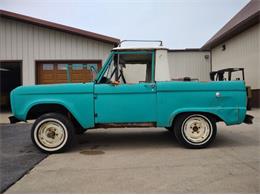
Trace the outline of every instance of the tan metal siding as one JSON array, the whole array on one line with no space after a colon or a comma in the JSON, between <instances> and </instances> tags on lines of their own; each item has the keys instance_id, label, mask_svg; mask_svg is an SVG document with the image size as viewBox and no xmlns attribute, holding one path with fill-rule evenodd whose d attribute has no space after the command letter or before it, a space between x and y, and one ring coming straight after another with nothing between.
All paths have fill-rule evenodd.
<instances>
[{"instance_id":1,"label":"tan metal siding","mask_svg":"<svg viewBox=\"0 0 260 195\"><path fill-rule=\"evenodd\" d=\"M245 72L246 82L249 85L254 89L260 89L260 78L259 80L260 72L260 52L259 48L260 42L260 24L257 24L246 31L236 36L222 44L212 49L212 66L213 70L216 70L231 67L241 67L245 68ZM226 48L223 52L222 47L224 43L226 46Z\"/></svg>"},{"instance_id":2,"label":"tan metal siding","mask_svg":"<svg viewBox=\"0 0 260 195\"><path fill-rule=\"evenodd\" d=\"M210 65L210 52L190 51L172 51L168 53L168 58L170 70L170 74L172 79L181 78L186 77L197 78L201 81L209 81L209 73L211 68ZM205 57L207 54L208 58L206 59Z\"/></svg>"},{"instance_id":3,"label":"tan metal siding","mask_svg":"<svg viewBox=\"0 0 260 195\"><path fill-rule=\"evenodd\" d=\"M6 52L5 45L5 28L4 26L5 24L1 16L0 18L0 59L3 59L5 56L5 50Z\"/></svg>"},{"instance_id":4,"label":"tan metal siding","mask_svg":"<svg viewBox=\"0 0 260 195\"><path fill-rule=\"evenodd\" d=\"M12 19L0 18L0 60L23 60L23 85L34 84L35 82L35 60L76 60L78 59L83 60L101 60L104 62L113 46L114 45L102 42L93 40L80 36L38 26L32 24L24 23Z\"/></svg>"}]
</instances>

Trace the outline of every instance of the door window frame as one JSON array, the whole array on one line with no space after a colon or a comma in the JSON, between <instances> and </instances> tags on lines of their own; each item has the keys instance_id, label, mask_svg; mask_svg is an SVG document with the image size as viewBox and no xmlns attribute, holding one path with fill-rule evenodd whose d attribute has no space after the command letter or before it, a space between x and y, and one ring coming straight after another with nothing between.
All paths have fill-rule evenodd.
<instances>
[{"instance_id":1,"label":"door window frame","mask_svg":"<svg viewBox=\"0 0 260 195\"><path fill-rule=\"evenodd\" d=\"M98 74L95 80L95 83L99 84L101 80L108 68L111 64L112 61L114 57L114 55L119 54L152 54L152 60L151 67L152 65L151 76L151 82L149 83L155 83L155 51L153 50L151 51L112 51L106 61L102 69L101 70Z\"/></svg>"}]
</instances>

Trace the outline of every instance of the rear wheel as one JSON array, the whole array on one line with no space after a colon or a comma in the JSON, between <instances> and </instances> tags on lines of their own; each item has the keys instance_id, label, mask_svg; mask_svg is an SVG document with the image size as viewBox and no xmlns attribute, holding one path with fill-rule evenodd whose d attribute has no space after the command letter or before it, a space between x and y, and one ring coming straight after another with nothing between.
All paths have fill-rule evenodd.
<instances>
[{"instance_id":1,"label":"rear wheel","mask_svg":"<svg viewBox=\"0 0 260 195\"><path fill-rule=\"evenodd\" d=\"M55 153L62 152L69 148L72 144L74 136L74 127L70 121L67 117L61 114L57 113L48 113L39 117L35 122L32 127L31 132L31 137L33 142L37 147L40 150L47 153Z\"/></svg>"},{"instance_id":2,"label":"rear wheel","mask_svg":"<svg viewBox=\"0 0 260 195\"><path fill-rule=\"evenodd\" d=\"M185 147L198 149L199 148L204 148L211 144L215 138L217 130L215 121L212 117L205 114L183 114L177 118L175 123L174 126L174 132L176 137L179 142L180 143L185 146Z\"/></svg>"}]
</instances>

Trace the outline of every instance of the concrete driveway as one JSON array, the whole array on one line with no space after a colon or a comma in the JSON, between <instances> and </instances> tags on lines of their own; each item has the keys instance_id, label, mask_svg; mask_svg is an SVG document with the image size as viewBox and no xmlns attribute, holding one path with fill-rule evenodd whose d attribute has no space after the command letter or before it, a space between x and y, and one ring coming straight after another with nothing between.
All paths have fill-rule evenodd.
<instances>
[{"instance_id":1,"label":"concrete driveway","mask_svg":"<svg viewBox=\"0 0 260 195\"><path fill-rule=\"evenodd\" d=\"M101 129L91 130L79 138L79 144L70 151L66 153L49 156L40 163L31 171L5 192L10 193L260 193L260 136L259 132L260 128L260 110L256 110L252 113L256 117L253 125L242 125L227 127L223 124L218 124L219 131L215 142L210 148L198 150L183 149L170 134L164 129Z\"/></svg>"}]
</instances>

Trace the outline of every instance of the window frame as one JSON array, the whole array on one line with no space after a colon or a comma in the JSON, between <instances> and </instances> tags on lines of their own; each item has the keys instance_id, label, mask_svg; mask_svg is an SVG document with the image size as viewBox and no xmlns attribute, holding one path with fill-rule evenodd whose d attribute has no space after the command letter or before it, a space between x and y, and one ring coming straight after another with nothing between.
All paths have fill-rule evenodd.
<instances>
[{"instance_id":1,"label":"window frame","mask_svg":"<svg viewBox=\"0 0 260 195\"><path fill-rule=\"evenodd\" d=\"M144 50L142 51L112 51L106 61L103 67L97 76L95 80L95 83L100 84L100 82L102 78L106 72L110 65L114 57L114 55L119 54L119 55L122 54L152 54L152 62L151 81L150 83L155 83L155 51L153 50L146 51Z\"/></svg>"},{"instance_id":2,"label":"window frame","mask_svg":"<svg viewBox=\"0 0 260 195\"><path fill-rule=\"evenodd\" d=\"M55 64L53 63L43 63L42 66L42 70L45 71L53 71L55 68ZM46 68L48 69L43 68L46 66L48 67L53 67L51 68ZM52 66L50 66L50 65L51 65Z\"/></svg>"}]
</instances>

